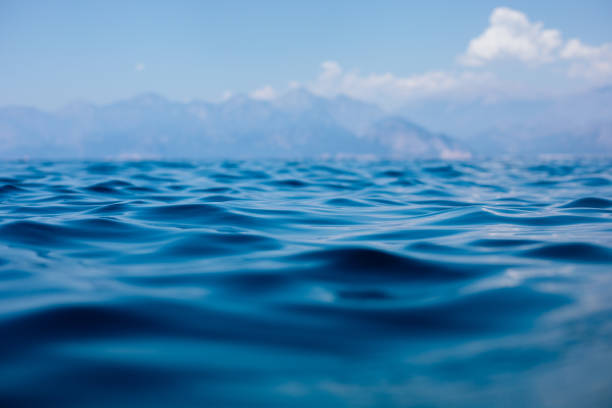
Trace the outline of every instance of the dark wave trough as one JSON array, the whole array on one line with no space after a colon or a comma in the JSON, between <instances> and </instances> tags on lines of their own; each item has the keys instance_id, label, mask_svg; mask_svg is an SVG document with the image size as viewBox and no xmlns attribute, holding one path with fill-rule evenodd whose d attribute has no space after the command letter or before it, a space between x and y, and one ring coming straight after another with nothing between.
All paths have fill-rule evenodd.
<instances>
[{"instance_id":1,"label":"dark wave trough","mask_svg":"<svg viewBox=\"0 0 612 408\"><path fill-rule=\"evenodd\" d=\"M0 407L67 407L284 407L439 406L472 407L507 406L603 407L612 405L612 166L609 160L488 163L356 161L94 162L3 162L0 183Z\"/></svg>"}]
</instances>

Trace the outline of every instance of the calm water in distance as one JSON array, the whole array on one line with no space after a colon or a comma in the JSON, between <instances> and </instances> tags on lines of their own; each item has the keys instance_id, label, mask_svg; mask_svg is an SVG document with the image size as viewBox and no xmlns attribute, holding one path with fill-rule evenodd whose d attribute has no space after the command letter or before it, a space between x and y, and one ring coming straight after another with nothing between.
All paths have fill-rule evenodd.
<instances>
[{"instance_id":1,"label":"calm water in distance","mask_svg":"<svg viewBox=\"0 0 612 408\"><path fill-rule=\"evenodd\" d=\"M400 162L326 161L107 162L2 162L0 168L0 407L607 407L612 406L612 160L557 161Z\"/></svg>"}]
</instances>

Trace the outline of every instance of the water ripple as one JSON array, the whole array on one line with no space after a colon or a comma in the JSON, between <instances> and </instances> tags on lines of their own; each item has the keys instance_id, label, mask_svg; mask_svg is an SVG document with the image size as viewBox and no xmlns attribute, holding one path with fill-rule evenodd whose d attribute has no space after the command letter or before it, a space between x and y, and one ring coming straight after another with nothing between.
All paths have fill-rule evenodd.
<instances>
[{"instance_id":1,"label":"water ripple","mask_svg":"<svg viewBox=\"0 0 612 408\"><path fill-rule=\"evenodd\" d=\"M584 389L601 407L610 405L612 350L612 274L612 161L596 159L528 162L417 162L316 160L307 161L111 162L0 162L0 359L0 406L106 407L111 406L264 406L269 407L362 406L498 406L501 400L517 406L571 406Z\"/></svg>"}]
</instances>

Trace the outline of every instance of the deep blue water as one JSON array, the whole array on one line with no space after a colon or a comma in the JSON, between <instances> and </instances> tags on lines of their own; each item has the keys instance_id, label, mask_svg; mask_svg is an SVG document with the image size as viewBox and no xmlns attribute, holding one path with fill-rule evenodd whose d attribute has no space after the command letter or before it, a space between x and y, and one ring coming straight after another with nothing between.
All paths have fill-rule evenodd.
<instances>
[{"instance_id":1,"label":"deep blue water","mask_svg":"<svg viewBox=\"0 0 612 408\"><path fill-rule=\"evenodd\" d=\"M248 161L242 162L11 162L0 163L0 407L330 407L603 407L612 406L612 160L473 162Z\"/></svg>"}]
</instances>

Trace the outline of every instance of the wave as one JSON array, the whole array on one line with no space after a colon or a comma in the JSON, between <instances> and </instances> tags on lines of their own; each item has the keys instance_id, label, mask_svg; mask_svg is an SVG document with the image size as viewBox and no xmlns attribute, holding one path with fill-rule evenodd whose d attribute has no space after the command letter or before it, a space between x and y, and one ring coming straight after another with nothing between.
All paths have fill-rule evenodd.
<instances>
[{"instance_id":1,"label":"wave","mask_svg":"<svg viewBox=\"0 0 612 408\"><path fill-rule=\"evenodd\" d=\"M547 405L583 388L609 406L605 385L612 382L609 372L612 312L610 265L612 261L612 164L609 160L520 162L364 161L346 160L268 161L210 161L19 162L0 162L0 359L0 406L264 406L269 407L352 406L357 402L370 406L443 405L485 407L511 400L513 405Z\"/></svg>"}]
</instances>

